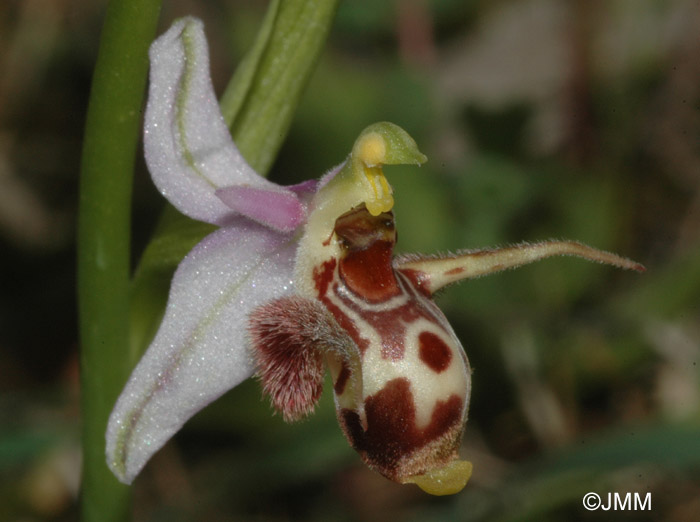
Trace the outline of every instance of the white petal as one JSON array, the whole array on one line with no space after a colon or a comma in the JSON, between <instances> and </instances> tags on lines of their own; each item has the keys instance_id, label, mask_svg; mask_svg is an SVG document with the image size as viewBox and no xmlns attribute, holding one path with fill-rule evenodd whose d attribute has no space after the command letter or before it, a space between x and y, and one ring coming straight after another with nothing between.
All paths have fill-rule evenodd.
<instances>
[{"instance_id":1,"label":"white petal","mask_svg":"<svg viewBox=\"0 0 700 522\"><path fill-rule=\"evenodd\" d=\"M150 51L151 66L149 96L146 110L144 144L146 160L154 182L165 197L184 214L199 220L222 225L234 214L214 193L216 189L233 185L246 185L280 191L280 187L259 176L247 163L234 144L220 111L217 99L210 79L208 49L202 22L193 18L186 18L178 21L152 44Z\"/></svg>"},{"instance_id":2,"label":"white petal","mask_svg":"<svg viewBox=\"0 0 700 522\"><path fill-rule=\"evenodd\" d=\"M174 277L164 320L153 342L131 376L110 417L107 432L107 461L114 474L125 483L130 483L153 454L193 415L209 403L250 376L253 370L246 339L248 312L263 303L293 292L292 267L297 243L286 236L241 218L234 225L214 232L195 247L179 266Z\"/></svg>"}]
</instances>

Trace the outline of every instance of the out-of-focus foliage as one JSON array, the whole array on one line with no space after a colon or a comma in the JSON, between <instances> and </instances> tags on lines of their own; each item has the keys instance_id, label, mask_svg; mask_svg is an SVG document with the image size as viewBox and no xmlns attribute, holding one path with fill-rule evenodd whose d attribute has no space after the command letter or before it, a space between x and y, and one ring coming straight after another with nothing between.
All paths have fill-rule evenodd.
<instances>
[{"instance_id":1,"label":"out-of-focus foliage","mask_svg":"<svg viewBox=\"0 0 700 522\"><path fill-rule=\"evenodd\" d=\"M575 238L646 263L647 273L639 275L563 258L463 284L439 298L474 365L473 402L462 454L475 463L473 479L461 495L431 499L412 486L397 486L366 469L341 437L327 393L313 418L288 426L261 401L258 383L249 381L200 414L154 460L136 482L135 520L580 520L604 520L609 513L584 511L580 501L586 492L652 492L652 512L637 512L635 520L695 521L700 508L700 74L700 7L693 0L607 2L398 0L396 2L342 2L330 40L270 178L288 184L320 173L343 160L358 131L372 121L391 120L407 129L430 159L423 168L386 168L396 193L400 250L431 252L559 237ZM27 0L0 4L0 226L0 264L0 520L73 520L78 479L76 344L72 223L76 204L78 161L87 92L103 8L100 2ZM165 2L163 28L175 17L189 13L204 18L212 50L214 79L221 89L253 38L265 8L254 1ZM143 251L163 204L141 166L134 193L135 255Z\"/></svg>"}]
</instances>

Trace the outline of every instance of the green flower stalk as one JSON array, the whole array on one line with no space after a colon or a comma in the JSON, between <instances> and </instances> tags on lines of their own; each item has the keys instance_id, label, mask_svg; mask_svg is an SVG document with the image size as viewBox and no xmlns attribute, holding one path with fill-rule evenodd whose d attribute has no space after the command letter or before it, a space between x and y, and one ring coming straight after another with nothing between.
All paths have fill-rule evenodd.
<instances>
[{"instance_id":1,"label":"green flower stalk","mask_svg":"<svg viewBox=\"0 0 700 522\"><path fill-rule=\"evenodd\" d=\"M129 519L130 503L128 489L117 482L102 461L103 433L111 405L134 362L134 357L129 347L129 289L131 192L134 162L140 127L140 112L147 75L147 49L155 33L161 0L112 0L108 5L93 81L86 125L81 172L78 244L78 287L81 347L81 387L83 466L81 501L82 520L88 521L119 521Z\"/></svg>"}]
</instances>

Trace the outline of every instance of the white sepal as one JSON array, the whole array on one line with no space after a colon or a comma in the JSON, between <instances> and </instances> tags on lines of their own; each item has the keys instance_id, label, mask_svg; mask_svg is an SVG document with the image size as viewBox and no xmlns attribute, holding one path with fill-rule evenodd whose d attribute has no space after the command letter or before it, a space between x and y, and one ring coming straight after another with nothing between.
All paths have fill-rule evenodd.
<instances>
[{"instance_id":1,"label":"white sepal","mask_svg":"<svg viewBox=\"0 0 700 522\"><path fill-rule=\"evenodd\" d=\"M192 218L223 226L235 212L214 195L217 189L235 185L242 185L279 192L284 189L258 175L245 160L233 142L220 110L210 77L208 49L202 22L193 18L185 18L174 23L170 29L153 43L150 50L151 69L149 94L145 118L144 148L148 167L154 181L161 193L179 210Z\"/></svg>"},{"instance_id":2,"label":"white sepal","mask_svg":"<svg viewBox=\"0 0 700 522\"><path fill-rule=\"evenodd\" d=\"M253 370L247 343L246 331L249 312L260 304L293 293L292 268L297 243L290 238L240 217L235 224L212 233L194 248L178 267L173 280L165 317L154 340L132 374L111 415L107 431L107 463L121 482L130 483L149 459L189 418L218 397L250 376Z\"/></svg>"}]
</instances>

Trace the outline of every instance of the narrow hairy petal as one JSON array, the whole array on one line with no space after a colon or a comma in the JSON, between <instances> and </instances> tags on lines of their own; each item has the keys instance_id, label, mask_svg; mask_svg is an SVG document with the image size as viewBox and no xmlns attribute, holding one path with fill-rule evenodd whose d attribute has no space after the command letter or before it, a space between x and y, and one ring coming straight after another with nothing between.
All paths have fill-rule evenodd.
<instances>
[{"instance_id":1,"label":"narrow hairy petal","mask_svg":"<svg viewBox=\"0 0 700 522\"><path fill-rule=\"evenodd\" d=\"M194 248L179 266L173 280L165 317L153 342L131 376L111 415L107 432L107 461L115 476L129 484L152 455L194 414L216 398L248 377L253 372L246 340L247 317L250 311L265 302L293 292L292 266L297 244L289 238L240 217L237 222L210 235Z\"/></svg>"},{"instance_id":2,"label":"narrow hairy petal","mask_svg":"<svg viewBox=\"0 0 700 522\"><path fill-rule=\"evenodd\" d=\"M462 280L476 277L520 266L553 256L575 256L588 260L640 272L646 271L644 266L632 260L573 241L547 241L533 244L525 243L502 248L468 251L442 257L425 257L413 255L398 257L394 262L395 268L410 276L424 292L431 294L445 286Z\"/></svg>"},{"instance_id":3,"label":"narrow hairy petal","mask_svg":"<svg viewBox=\"0 0 700 522\"><path fill-rule=\"evenodd\" d=\"M235 185L244 185L281 192L286 190L261 177L249 166L234 144L221 114L210 76L208 49L201 20L186 18L178 21L164 34L153 43L150 52L151 65L149 93L145 119L144 145L146 160L154 182L163 195L179 210L192 218L216 224L225 224L234 212L214 194L218 188Z\"/></svg>"},{"instance_id":4,"label":"narrow hairy petal","mask_svg":"<svg viewBox=\"0 0 700 522\"><path fill-rule=\"evenodd\" d=\"M357 348L346 332L339 326L333 317L319 301L295 296L288 296L268 302L254 310L250 316L249 331L253 356L256 362L258 376L262 384L264 394L269 397L275 409L281 413L286 421L296 421L313 412L322 390L324 375L324 355L331 354L345 360L357 353Z\"/></svg>"}]
</instances>

